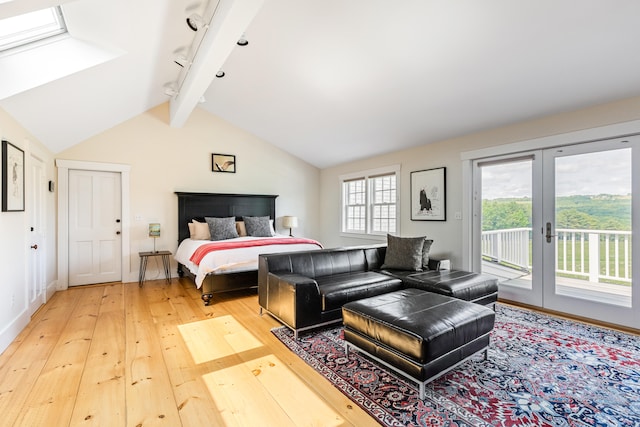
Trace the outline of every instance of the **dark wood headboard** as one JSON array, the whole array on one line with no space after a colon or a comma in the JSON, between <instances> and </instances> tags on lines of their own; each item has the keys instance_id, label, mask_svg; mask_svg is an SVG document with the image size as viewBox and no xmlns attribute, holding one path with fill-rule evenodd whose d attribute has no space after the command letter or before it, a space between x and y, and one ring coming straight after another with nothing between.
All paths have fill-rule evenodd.
<instances>
[{"instance_id":1,"label":"dark wood headboard","mask_svg":"<svg viewBox=\"0 0 640 427\"><path fill-rule=\"evenodd\" d=\"M275 207L275 199L279 196L275 195L229 194L203 193L176 192L178 199L178 243L190 236L188 225L193 219L204 222L204 217L226 217L235 216L237 220L242 220L242 216L268 216L275 221L276 216Z\"/></svg>"}]
</instances>

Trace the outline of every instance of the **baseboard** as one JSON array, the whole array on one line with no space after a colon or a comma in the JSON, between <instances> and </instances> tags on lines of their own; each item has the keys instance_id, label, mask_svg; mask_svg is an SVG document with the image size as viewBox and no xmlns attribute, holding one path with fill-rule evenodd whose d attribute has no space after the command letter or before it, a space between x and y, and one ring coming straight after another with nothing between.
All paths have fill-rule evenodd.
<instances>
[{"instance_id":1,"label":"baseboard","mask_svg":"<svg viewBox=\"0 0 640 427\"><path fill-rule=\"evenodd\" d=\"M4 352L7 348L27 325L30 321L30 317L27 312L27 310L23 310L15 319L0 332L0 353Z\"/></svg>"},{"instance_id":2,"label":"baseboard","mask_svg":"<svg viewBox=\"0 0 640 427\"><path fill-rule=\"evenodd\" d=\"M46 301L49 301L50 299L57 290L57 280L55 280L53 281L47 285L46 290Z\"/></svg>"}]
</instances>

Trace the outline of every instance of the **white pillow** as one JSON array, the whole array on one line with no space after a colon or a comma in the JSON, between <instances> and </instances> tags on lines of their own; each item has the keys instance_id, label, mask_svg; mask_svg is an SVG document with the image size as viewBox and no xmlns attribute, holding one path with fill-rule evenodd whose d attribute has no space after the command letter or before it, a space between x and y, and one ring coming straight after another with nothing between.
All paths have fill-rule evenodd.
<instances>
[{"instance_id":1,"label":"white pillow","mask_svg":"<svg viewBox=\"0 0 640 427\"><path fill-rule=\"evenodd\" d=\"M211 238L209 227L207 223L202 223L192 220L192 222L188 224L189 229L190 233L190 238L193 240L210 240Z\"/></svg>"},{"instance_id":2,"label":"white pillow","mask_svg":"<svg viewBox=\"0 0 640 427\"><path fill-rule=\"evenodd\" d=\"M247 236L247 233L244 221L236 221L236 229L239 236L242 237Z\"/></svg>"}]
</instances>

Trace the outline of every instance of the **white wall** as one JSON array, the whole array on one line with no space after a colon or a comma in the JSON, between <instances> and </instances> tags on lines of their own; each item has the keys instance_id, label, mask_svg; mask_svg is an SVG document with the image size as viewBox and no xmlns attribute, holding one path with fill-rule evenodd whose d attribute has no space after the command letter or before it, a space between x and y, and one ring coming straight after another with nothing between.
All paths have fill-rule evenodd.
<instances>
[{"instance_id":1,"label":"white wall","mask_svg":"<svg viewBox=\"0 0 640 427\"><path fill-rule=\"evenodd\" d=\"M433 253L453 259L454 267L460 264L462 249L462 222L454 219L454 213L462 210L462 170L460 153L545 136L640 119L640 96L575 112L566 113L388 154L319 171L314 167L200 109L196 109L184 127L176 129L168 127L168 104L164 104L102 133L55 156L62 159L131 164L131 265L130 280L136 280L139 263L137 251L152 249L153 243L147 236L148 222L161 222L162 234L157 247L175 250L177 243L177 211L174 191L277 194L277 216L294 215L299 217L300 226L295 235L318 239L327 247L369 243L374 241L342 238L339 233L340 212L338 175L401 163L401 236L427 235L435 240ZM26 255L28 251L27 213L0 213L0 257L3 269L3 284L0 288L0 352L10 343L29 320L26 311ZM447 167L447 222L413 221L409 219L410 172L442 166ZM45 159L47 179L55 179L54 155L0 108L0 136L26 151L35 150ZM57 279L56 262L56 194L47 193L46 283L51 289ZM211 156L214 152L237 155L237 174L211 173ZM154 274L150 264L148 278Z\"/></svg>"},{"instance_id":2,"label":"white wall","mask_svg":"<svg viewBox=\"0 0 640 427\"><path fill-rule=\"evenodd\" d=\"M6 348L30 320L27 309L27 257L30 251L29 228L29 205L27 204L24 212L0 212L0 260L2 268L2 283L0 287L0 352ZM25 151L25 172L28 167L30 155L33 151L45 163L46 180L54 180L53 154L3 110L0 108L0 137ZM45 254L45 282L50 294L56 288L56 226L55 195L45 190L45 231L45 243L37 249Z\"/></svg>"},{"instance_id":3,"label":"white wall","mask_svg":"<svg viewBox=\"0 0 640 427\"><path fill-rule=\"evenodd\" d=\"M126 164L131 166L130 178L131 248L131 269L128 280L136 280L139 266L138 252L153 249L153 240L148 237L148 222L161 222L161 236L156 243L156 249L168 249L175 253L177 246L177 199L174 192L179 191L223 193L276 194L277 230L288 234L288 230L282 230L281 216L294 215L300 219L295 235L319 239L318 196L320 170L299 159L197 107L183 128L168 127L168 103L155 108L56 155L60 159ZM213 173L211 169L211 153L232 154L236 156L236 173ZM151 261L147 271L147 278L161 277Z\"/></svg>"},{"instance_id":4,"label":"white wall","mask_svg":"<svg viewBox=\"0 0 640 427\"><path fill-rule=\"evenodd\" d=\"M550 116L422 146L415 148L391 153L322 170L321 175L320 203L321 209L321 240L327 247L374 243L377 241L343 237L339 236L340 220L340 196L339 175L395 164L401 164L400 198L401 202L401 222L399 236L418 236L425 235L435 240L432 249L434 255L451 259L454 267L461 267L463 259L463 222L453 218L456 212L463 212L462 194L463 190L461 153L486 147L490 147L552 135L640 119L640 96L577 111ZM410 172L438 167L446 167L446 200L447 218L446 222L434 221L410 221Z\"/></svg>"}]
</instances>

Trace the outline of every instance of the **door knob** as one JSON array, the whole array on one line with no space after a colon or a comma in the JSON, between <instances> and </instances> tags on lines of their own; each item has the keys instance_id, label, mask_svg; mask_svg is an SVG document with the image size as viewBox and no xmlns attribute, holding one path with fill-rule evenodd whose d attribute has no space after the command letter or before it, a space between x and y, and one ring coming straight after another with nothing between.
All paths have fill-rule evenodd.
<instances>
[{"instance_id":1,"label":"door knob","mask_svg":"<svg viewBox=\"0 0 640 427\"><path fill-rule=\"evenodd\" d=\"M121 231L117 231L116 234L119 235L121 234Z\"/></svg>"},{"instance_id":2,"label":"door knob","mask_svg":"<svg viewBox=\"0 0 640 427\"><path fill-rule=\"evenodd\" d=\"M38 249L38 245L36 244L35 244L31 246L31 248L36 250Z\"/></svg>"}]
</instances>

